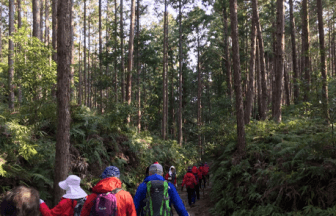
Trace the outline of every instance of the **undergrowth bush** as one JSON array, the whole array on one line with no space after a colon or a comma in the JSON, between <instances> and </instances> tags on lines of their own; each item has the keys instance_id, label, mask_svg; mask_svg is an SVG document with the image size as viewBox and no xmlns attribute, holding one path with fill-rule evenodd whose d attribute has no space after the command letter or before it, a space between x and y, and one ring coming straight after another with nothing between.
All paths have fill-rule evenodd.
<instances>
[{"instance_id":1,"label":"undergrowth bush","mask_svg":"<svg viewBox=\"0 0 336 216\"><path fill-rule=\"evenodd\" d=\"M319 108L308 103L288 107L283 110L283 121L279 124L272 121L252 121L246 128L246 154L238 164L235 157L236 145L236 139L231 137L230 133L226 133L227 136L222 136L222 142L211 151L215 161L212 166L213 179L212 198L216 205L211 211L215 215L336 215L336 210L334 206L336 201L336 149L332 141L331 128L324 119L317 115ZM235 129L231 128L233 134Z\"/></svg>"},{"instance_id":2,"label":"undergrowth bush","mask_svg":"<svg viewBox=\"0 0 336 216\"><path fill-rule=\"evenodd\" d=\"M192 144L187 144L182 147L175 141L162 139L146 131L139 134L134 128L128 126L125 122L127 115L123 106L117 106L102 115L87 107L71 104L70 150L70 174L76 174L82 178L82 187L89 192L91 187L95 185L106 166L113 165L119 167L124 188L134 194L138 184L142 182L145 176L146 167L158 160L164 167L165 174L171 165L175 166L181 178L187 166L196 162L197 152ZM38 189L42 198L46 200L51 199L54 174L54 162L56 138L56 106L52 103L43 103L32 109L30 104L24 105L19 109L10 113L6 107L0 106L0 129L0 194L18 185L32 186Z\"/></svg>"}]
</instances>

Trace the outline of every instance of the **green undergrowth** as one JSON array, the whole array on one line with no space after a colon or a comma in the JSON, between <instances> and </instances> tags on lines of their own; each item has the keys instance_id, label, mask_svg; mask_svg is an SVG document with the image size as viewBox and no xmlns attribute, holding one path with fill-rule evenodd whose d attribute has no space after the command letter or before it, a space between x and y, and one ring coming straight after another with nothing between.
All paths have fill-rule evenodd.
<instances>
[{"instance_id":1,"label":"green undergrowth","mask_svg":"<svg viewBox=\"0 0 336 216\"><path fill-rule=\"evenodd\" d=\"M178 172L183 173L187 165L195 163L197 153L192 144L186 144L181 148L175 140L163 140L148 132L136 133L136 130L125 123L127 115L126 108L122 106L116 107L112 110L101 115L84 106L72 105L71 110L72 120L70 134L71 138L70 151L70 174L76 174L82 178L82 187L90 193L90 189L99 179L100 175L106 166L113 165L120 168L124 188L134 194L138 184L142 182L145 176L146 167L155 161L160 162L164 167L165 174L171 165L175 166ZM31 105L24 106L13 112L9 112L7 108L0 105L0 194L18 185L25 185L34 187L39 190L42 199L51 199L52 195L56 137L56 107L53 102L40 104L34 110Z\"/></svg>"},{"instance_id":2,"label":"green undergrowth","mask_svg":"<svg viewBox=\"0 0 336 216\"><path fill-rule=\"evenodd\" d=\"M246 153L240 161L235 153L236 149L235 128L222 137L222 142L213 149L214 162L212 166L213 182L212 199L216 204L212 211L213 215L336 215L336 209L335 205L336 199L336 149L332 126L317 114L320 110L320 106L314 106L308 103L304 103L297 105L293 105L284 109L282 122L278 124L272 121L252 121L246 128Z\"/></svg>"}]
</instances>

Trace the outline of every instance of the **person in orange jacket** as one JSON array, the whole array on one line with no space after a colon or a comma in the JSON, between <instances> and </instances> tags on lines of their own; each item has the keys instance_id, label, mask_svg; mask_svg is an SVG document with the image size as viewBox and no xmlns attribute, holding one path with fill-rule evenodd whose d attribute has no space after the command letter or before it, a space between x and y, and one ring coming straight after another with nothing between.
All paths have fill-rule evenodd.
<instances>
[{"instance_id":1,"label":"person in orange jacket","mask_svg":"<svg viewBox=\"0 0 336 216\"><path fill-rule=\"evenodd\" d=\"M61 200L53 209L49 209L49 208L42 199L41 201L40 199L40 211L43 216L73 216L74 214L74 209L77 204L77 200L80 199L85 199L87 196L86 192L80 187L80 183L81 179L78 176L74 175L69 175L66 180L59 182L59 186L64 190L66 190L66 192L61 199Z\"/></svg>"},{"instance_id":2,"label":"person in orange jacket","mask_svg":"<svg viewBox=\"0 0 336 216\"><path fill-rule=\"evenodd\" d=\"M173 166L171 166L168 173L165 175L165 180L166 180L171 183L176 187L177 187L176 174L175 167Z\"/></svg>"},{"instance_id":3,"label":"person in orange jacket","mask_svg":"<svg viewBox=\"0 0 336 216\"><path fill-rule=\"evenodd\" d=\"M81 216L89 216L92 208L94 204L96 198L98 194L107 193L113 191L122 187L122 183L119 178L120 178L120 172L118 168L114 166L108 166L101 175L102 180L99 181L92 189L93 194L89 195L83 207L81 212ZM115 195L117 202L117 214L121 216L137 216L132 196L129 192L123 190L119 190Z\"/></svg>"},{"instance_id":4,"label":"person in orange jacket","mask_svg":"<svg viewBox=\"0 0 336 216\"><path fill-rule=\"evenodd\" d=\"M190 207L195 203L195 199L194 195L195 191L195 188L197 184L197 182L193 173L192 172L192 168L190 167L188 167L187 173L185 175L183 179L181 191L183 191L184 184L185 185L186 185L188 196L188 203Z\"/></svg>"}]
</instances>

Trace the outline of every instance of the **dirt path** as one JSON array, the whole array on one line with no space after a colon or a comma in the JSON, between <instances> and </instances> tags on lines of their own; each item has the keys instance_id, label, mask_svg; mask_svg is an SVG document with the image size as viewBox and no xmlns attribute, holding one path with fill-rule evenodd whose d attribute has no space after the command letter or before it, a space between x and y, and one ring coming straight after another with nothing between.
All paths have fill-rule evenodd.
<instances>
[{"instance_id":1,"label":"dirt path","mask_svg":"<svg viewBox=\"0 0 336 216\"><path fill-rule=\"evenodd\" d=\"M212 203L210 201L210 196L211 184L209 187L208 185L204 191L204 197L202 192L200 189L200 200L197 200L195 204L195 206L190 208L188 204L188 199L186 190L184 187L184 191L181 192L179 187L179 191L178 192L185 205L188 212L189 212L190 216L211 216L211 213L210 215L209 211L212 207ZM178 215L175 212L174 216Z\"/></svg>"}]
</instances>

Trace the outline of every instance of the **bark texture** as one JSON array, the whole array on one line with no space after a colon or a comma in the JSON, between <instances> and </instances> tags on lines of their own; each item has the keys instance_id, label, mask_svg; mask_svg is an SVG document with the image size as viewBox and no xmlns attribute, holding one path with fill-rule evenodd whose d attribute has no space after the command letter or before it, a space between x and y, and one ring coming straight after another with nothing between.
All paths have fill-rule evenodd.
<instances>
[{"instance_id":1,"label":"bark texture","mask_svg":"<svg viewBox=\"0 0 336 216\"><path fill-rule=\"evenodd\" d=\"M12 82L13 82L14 71L13 56L14 52L14 48L13 41L11 40L9 40L8 55L8 87L9 93L8 91L9 99L8 105L9 103L9 109L14 109L14 90ZM14 31L14 0L9 0L9 36L13 36L12 35Z\"/></svg>"},{"instance_id":2,"label":"bark texture","mask_svg":"<svg viewBox=\"0 0 336 216\"><path fill-rule=\"evenodd\" d=\"M230 0L230 7L231 29L232 45L233 59L234 81L234 86L236 97L236 107L237 129L237 152L241 155L245 154L245 148L246 144L245 135L244 121L243 100L242 96L241 77L240 59L239 52L239 42L237 14L237 0Z\"/></svg>"},{"instance_id":3,"label":"bark texture","mask_svg":"<svg viewBox=\"0 0 336 216\"><path fill-rule=\"evenodd\" d=\"M297 63L296 44L296 37L295 22L293 12L293 0L289 0L290 8L290 22L291 28L290 26L291 32L292 51L292 55L293 73L293 77L294 95L294 103L297 104L299 99L299 91L298 80L299 82L298 75L298 67Z\"/></svg>"},{"instance_id":4,"label":"bark texture","mask_svg":"<svg viewBox=\"0 0 336 216\"><path fill-rule=\"evenodd\" d=\"M57 46L58 47L57 54L59 62L57 72L57 114L58 118L55 162L54 195L54 203L58 203L63 194L62 190L57 183L67 178L69 168L69 158L70 136L70 123L71 119L70 112L70 79L69 81L71 70L70 71L71 41L71 21L70 17L71 9L71 0L58 0L58 12L57 17L59 22Z\"/></svg>"}]
</instances>

